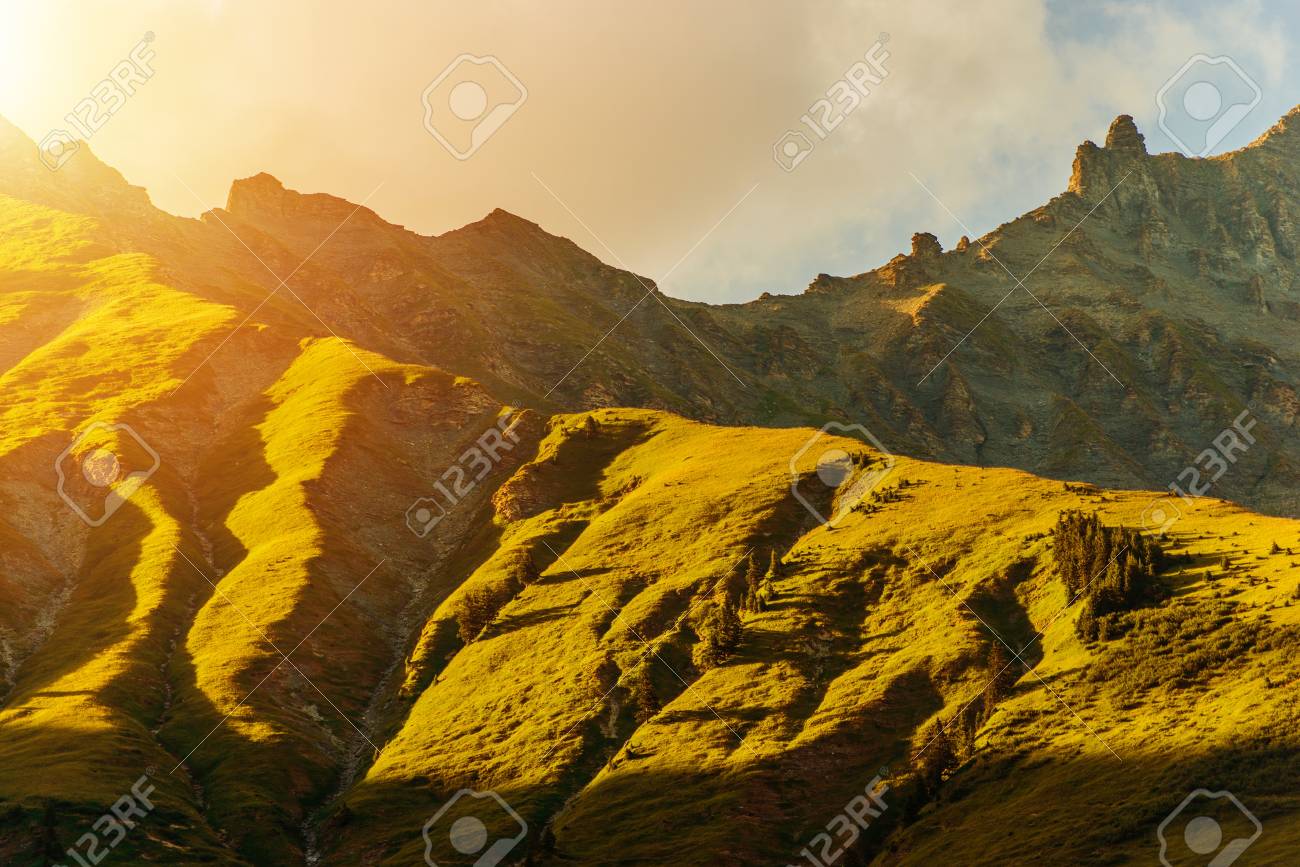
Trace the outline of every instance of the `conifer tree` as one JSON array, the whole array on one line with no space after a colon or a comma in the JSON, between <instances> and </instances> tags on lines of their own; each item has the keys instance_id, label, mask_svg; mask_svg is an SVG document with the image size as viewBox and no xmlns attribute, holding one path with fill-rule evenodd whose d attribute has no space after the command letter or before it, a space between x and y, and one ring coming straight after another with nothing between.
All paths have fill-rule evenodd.
<instances>
[{"instance_id":1,"label":"conifer tree","mask_svg":"<svg viewBox=\"0 0 1300 867\"><path fill-rule=\"evenodd\" d=\"M753 554L748 555L745 576L745 582L748 589L756 593L758 589L763 574Z\"/></svg>"},{"instance_id":2,"label":"conifer tree","mask_svg":"<svg viewBox=\"0 0 1300 867\"><path fill-rule=\"evenodd\" d=\"M1076 624L1076 628L1079 636L1086 641L1094 641L1098 638L1099 628L1092 598L1085 598Z\"/></svg>"},{"instance_id":3,"label":"conifer tree","mask_svg":"<svg viewBox=\"0 0 1300 867\"><path fill-rule=\"evenodd\" d=\"M1019 673L1015 669L1016 663L1012 661L1000 641L995 640L991 643L987 665L991 678L984 691L984 711L983 718L988 720L997 704L1006 698Z\"/></svg>"},{"instance_id":4,"label":"conifer tree","mask_svg":"<svg viewBox=\"0 0 1300 867\"><path fill-rule=\"evenodd\" d=\"M1155 540L1129 528L1102 526L1098 514L1084 515L1077 511L1062 512L1053 533L1053 551L1055 560L1070 602L1081 596L1086 604L1076 623L1080 636L1092 641L1103 632L1100 621L1108 614L1128 610L1145 603L1158 600L1166 593L1156 578L1166 563L1164 552Z\"/></svg>"},{"instance_id":5,"label":"conifer tree","mask_svg":"<svg viewBox=\"0 0 1300 867\"><path fill-rule=\"evenodd\" d=\"M944 776L956 766L957 758L954 746L943 721L937 721L927 730L925 741L929 746L924 746L918 760L918 774L922 787L931 798L936 796L943 781Z\"/></svg>"},{"instance_id":6,"label":"conifer tree","mask_svg":"<svg viewBox=\"0 0 1300 867\"><path fill-rule=\"evenodd\" d=\"M541 579L541 573L537 566L530 553L525 553L519 564L517 571L517 580L523 585L527 586L535 583Z\"/></svg>"},{"instance_id":7,"label":"conifer tree","mask_svg":"<svg viewBox=\"0 0 1300 867\"><path fill-rule=\"evenodd\" d=\"M478 587L470 590L464 594L454 611L454 615L458 623L458 633L461 641L467 644L477 638L481 633L495 618L508 599L504 592L488 587Z\"/></svg>"},{"instance_id":8,"label":"conifer tree","mask_svg":"<svg viewBox=\"0 0 1300 867\"><path fill-rule=\"evenodd\" d=\"M743 636L743 625L736 606L722 605L719 609L717 636L717 645L725 657L731 655L738 647Z\"/></svg>"},{"instance_id":9,"label":"conifer tree","mask_svg":"<svg viewBox=\"0 0 1300 867\"><path fill-rule=\"evenodd\" d=\"M698 669L705 670L720 665L736 651L743 636L743 624L739 615L738 607L728 600L724 599L710 604L696 627L700 640L692 650L692 659Z\"/></svg>"},{"instance_id":10,"label":"conifer tree","mask_svg":"<svg viewBox=\"0 0 1300 867\"><path fill-rule=\"evenodd\" d=\"M660 712L661 706L650 675L650 662L647 660L638 667L634 674L629 688L630 698L635 707L634 718L638 724L644 724Z\"/></svg>"}]
</instances>

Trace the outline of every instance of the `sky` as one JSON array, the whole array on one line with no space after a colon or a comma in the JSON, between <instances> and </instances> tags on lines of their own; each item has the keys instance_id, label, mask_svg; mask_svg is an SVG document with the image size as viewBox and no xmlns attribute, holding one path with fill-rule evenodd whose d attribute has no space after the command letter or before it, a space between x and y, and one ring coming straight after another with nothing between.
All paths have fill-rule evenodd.
<instances>
[{"instance_id":1,"label":"sky","mask_svg":"<svg viewBox=\"0 0 1300 867\"><path fill-rule=\"evenodd\" d=\"M103 79L144 57L148 73L125 78L126 98L101 97L88 146L170 212L191 216L224 204L231 180L267 171L295 190L338 194L422 234L441 234L503 208L569 238L606 261L655 279L668 295L723 304L802 290L818 273L859 274L908 249L912 232L933 231L948 248L963 234L980 235L1065 190L1076 145L1087 138L1100 142L1116 114L1133 114L1152 152L1180 146L1160 129L1158 95L1166 84L1167 124L1180 139L1217 120L1210 105L1171 99L1208 76L1233 100L1253 99L1254 89L1226 64L1180 71L1194 55L1230 58L1259 93L1258 103L1217 137L1210 154L1244 146L1300 101L1300 68L1285 49L1300 36L1300 7L1290 2L867 2L748 0L613 2L424 2L308 0L133 0L0 0L0 113L39 141L52 131L74 131ZM792 130L797 165L778 148Z\"/></svg>"}]
</instances>

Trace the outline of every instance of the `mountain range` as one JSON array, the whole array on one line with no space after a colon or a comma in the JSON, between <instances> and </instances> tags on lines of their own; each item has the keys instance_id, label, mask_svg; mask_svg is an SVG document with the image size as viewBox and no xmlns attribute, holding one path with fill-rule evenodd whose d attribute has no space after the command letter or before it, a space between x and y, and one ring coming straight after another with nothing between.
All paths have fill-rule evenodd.
<instances>
[{"instance_id":1,"label":"mountain range","mask_svg":"<svg viewBox=\"0 0 1300 867\"><path fill-rule=\"evenodd\" d=\"M803 292L726 306L687 302L504 210L442 236L421 236L343 198L294 192L266 173L234 183L225 206L190 220L165 213L83 145L53 172L29 137L0 120L0 860L7 864L119 863L348 864L475 863L442 828L462 790L491 791L507 864L1152 863L1162 821L1193 790L1232 790L1265 828L1241 863L1281 864L1300 847L1295 688L1300 637L1300 443L1295 435L1300 379L1300 124L1294 111L1249 147L1207 160L1149 153L1131 118L1117 117L1102 145L1080 144L1066 190L1047 204L946 252L929 232L883 266L851 277L817 276ZM1160 546L1160 570L1142 603L1107 612L1063 579L1065 517L1078 511ZM825 473L878 467L858 504ZM148 809L123 819L121 798L149 787ZM852 803L871 807L871 821L835 821Z\"/></svg>"}]
</instances>

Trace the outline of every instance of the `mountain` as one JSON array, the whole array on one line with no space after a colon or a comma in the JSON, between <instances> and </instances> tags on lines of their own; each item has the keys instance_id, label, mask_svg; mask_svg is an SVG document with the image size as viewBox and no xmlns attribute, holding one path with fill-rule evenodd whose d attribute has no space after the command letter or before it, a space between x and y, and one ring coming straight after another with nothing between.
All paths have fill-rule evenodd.
<instances>
[{"instance_id":1,"label":"mountain","mask_svg":"<svg viewBox=\"0 0 1300 867\"><path fill-rule=\"evenodd\" d=\"M403 361L430 364L473 377L500 397L548 411L641 405L720 424L821 425L829 420L864 425L893 452L964 464L1015 467L1049 477L1163 490L1172 482L1201 489L1184 471L1243 410L1251 411L1259 440L1212 492L1274 514L1300 515L1300 439L1294 435L1300 400L1300 303L1293 213L1300 213L1300 135L1294 111L1248 148L1205 161L1146 152L1142 137L1126 115L1115 120L1101 148L1086 141L1077 151L1068 190L1038 209L945 253L929 233L914 235L912 251L853 278L821 275L799 296L766 296L748 304L713 306L668 298L648 279L605 265L570 242L500 210L460 230L429 238L385 222L368 209L330 196L292 193L267 174L234 183L225 209L208 213L201 222L177 220L150 208L146 197L88 154L78 154L52 183L26 144L9 160L34 164L8 174L4 189L15 197L81 213L108 215L121 243L182 271L194 290L246 314L302 261L308 261L257 317L288 316L294 327L339 335Z\"/></svg>"},{"instance_id":2,"label":"mountain","mask_svg":"<svg viewBox=\"0 0 1300 867\"><path fill-rule=\"evenodd\" d=\"M1281 863L1297 846L1295 665L1300 613L1294 421L1296 369L1294 114L1249 148L1207 161L1147 153L1130 119L1118 119L1103 146L1081 145L1068 191L1041 208L949 253L920 233L910 253L855 278L818 277L805 293L719 307L681 301L504 211L437 238L417 235L341 198L294 193L266 174L234 183L226 205L192 221L165 214L84 146L54 173L19 131L0 122L0 858L5 864L116 863L349 864L474 863L452 847L488 830L442 809L465 787L497 793L490 831L508 842L513 816L527 827L504 863L794 863L852 836L843 864L1151 862L1159 824L1194 788L1233 790L1266 827L1244 863ZM1088 567L1088 587L1068 584L1062 515L1095 515L1126 547ZM1107 612L1087 589L1150 544L1162 552L1149 588ZM1160 498L1191 463L1224 469L1210 497ZM826 472L878 467L883 478L856 509ZM863 424L888 449L804 427ZM866 829L842 818L855 803Z\"/></svg>"},{"instance_id":3,"label":"mountain","mask_svg":"<svg viewBox=\"0 0 1300 867\"><path fill-rule=\"evenodd\" d=\"M1116 119L1103 147L1080 145L1067 191L1042 207L947 253L930 234L916 234L911 251L882 267L847 279L821 275L798 296L766 296L749 304L713 306L666 298L649 280L607 267L572 244L504 211L439 238L424 238L371 218L350 222L312 257L311 264L338 276L364 304L335 290L303 297L332 309L354 334L366 335L377 317L420 360L467 373L519 401L569 410L622 404L666 409L701 420L729 424L821 424L830 419L865 425L893 451L952 462L1017 467L1047 476L1163 490L1247 407L1259 421L1259 443L1214 490L1272 513L1297 515L1300 456L1296 425L1300 322L1293 215L1300 212L1299 141L1294 112L1249 148L1207 161L1148 154L1130 117ZM263 231L303 258L352 210L346 202L288 192L265 175L234 186L229 207L238 231Z\"/></svg>"}]
</instances>

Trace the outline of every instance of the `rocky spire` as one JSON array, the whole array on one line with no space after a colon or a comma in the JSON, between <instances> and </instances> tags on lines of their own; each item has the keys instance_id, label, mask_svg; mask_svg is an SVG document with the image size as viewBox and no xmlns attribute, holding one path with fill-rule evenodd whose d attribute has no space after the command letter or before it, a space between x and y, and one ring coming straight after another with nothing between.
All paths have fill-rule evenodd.
<instances>
[{"instance_id":1,"label":"rocky spire","mask_svg":"<svg viewBox=\"0 0 1300 867\"><path fill-rule=\"evenodd\" d=\"M918 258L934 258L941 254L942 248L936 236L930 232L914 233L911 240L911 256Z\"/></svg>"},{"instance_id":2,"label":"rocky spire","mask_svg":"<svg viewBox=\"0 0 1300 867\"><path fill-rule=\"evenodd\" d=\"M1105 146L1100 148L1091 141L1084 141L1077 150L1069 186L1071 192L1088 195L1099 187L1102 191L1110 190L1118 180L1134 168L1136 160L1146 156L1145 141L1130 115L1120 115L1111 123L1105 141Z\"/></svg>"},{"instance_id":3,"label":"rocky spire","mask_svg":"<svg viewBox=\"0 0 1300 867\"><path fill-rule=\"evenodd\" d=\"M1138 130L1131 115L1124 114L1117 117L1110 125L1105 142L1105 148L1109 150L1130 151L1145 154L1146 150L1143 136Z\"/></svg>"}]
</instances>

